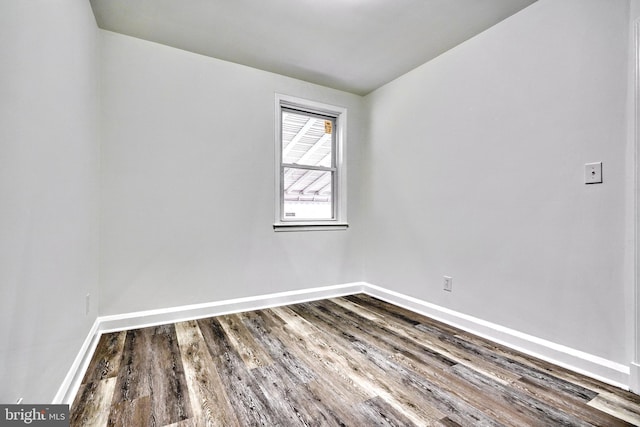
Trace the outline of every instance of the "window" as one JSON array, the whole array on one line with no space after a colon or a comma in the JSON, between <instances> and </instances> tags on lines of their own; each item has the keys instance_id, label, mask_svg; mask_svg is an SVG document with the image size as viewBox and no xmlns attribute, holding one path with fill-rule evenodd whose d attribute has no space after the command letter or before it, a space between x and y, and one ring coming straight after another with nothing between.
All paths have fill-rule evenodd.
<instances>
[{"instance_id":1,"label":"window","mask_svg":"<svg viewBox=\"0 0 640 427\"><path fill-rule=\"evenodd\" d=\"M274 227L277 230L297 230L342 229L346 228L346 171L344 155L347 109L282 95L276 95L276 215Z\"/></svg>"}]
</instances>

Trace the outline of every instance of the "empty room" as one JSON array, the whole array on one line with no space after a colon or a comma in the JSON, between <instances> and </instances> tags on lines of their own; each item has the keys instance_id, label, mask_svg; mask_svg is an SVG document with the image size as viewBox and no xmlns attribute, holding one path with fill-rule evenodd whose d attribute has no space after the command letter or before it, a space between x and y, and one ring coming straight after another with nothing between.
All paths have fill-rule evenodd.
<instances>
[{"instance_id":1,"label":"empty room","mask_svg":"<svg viewBox=\"0 0 640 427\"><path fill-rule=\"evenodd\" d=\"M55 0L3 1L0 8L0 400L0 424L26 422L29 414L65 405L64 422L79 426L327 425L466 426L640 425L640 0Z\"/></svg>"}]
</instances>

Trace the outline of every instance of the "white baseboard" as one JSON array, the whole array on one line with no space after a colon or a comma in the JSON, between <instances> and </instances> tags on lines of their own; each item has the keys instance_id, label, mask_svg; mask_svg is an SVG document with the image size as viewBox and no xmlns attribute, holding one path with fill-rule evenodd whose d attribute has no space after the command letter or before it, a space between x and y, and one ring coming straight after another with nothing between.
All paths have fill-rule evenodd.
<instances>
[{"instance_id":1,"label":"white baseboard","mask_svg":"<svg viewBox=\"0 0 640 427\"><path fill-rule=\"evenodd\" d=\"M640 394L640 364L632 362L630 366L630 375L629 386L630 390L637 394Z\"/></svg>"},{"instance_id":2,"label":"white baseboard","mask_svg":"<svg viewBox=\"0 0 640 427\"><path fill-rule=\"evenodd\" d=\"M365 283L361 282L351 283L270 294L213 302L123 314L99 317L100 325L100 331L103 333L158 325L246 311L255 310L327 298L337 297L356 293L363 292Z\"/></svg>"},{"instance_id":3,"label":"white baseboard","mask_svg":"<svg viewBox=\"0 0 640 427\"><path fill-rule=\"evenodd\" d=\"M100 335L99 327L100 325L99 319L96 319L93 324L79 351L52 402L54 404L67 404L71 405L72 401L76 394L82 380L84 374L87 369L98 342Z\"/></svg>"},{"instance_id":4,"label":"white baseboard","mask_svg":"<svg viewBox=\"0 0 640 427\"><path fill-rule=\"evenodd\" d=\"M393 304L427 316L442 322L543 360L599 380L623 389L629 390L630 372L629 367L600 357L552 342L495 324L393 291L388 290L372 284L366 284L364 292L370 295Z\"/></svg>"},{"instance_id":5,"label":"white baseboard","mask_svg":"<svg viewBox=\"0 0 640 427\"><path fill-rule=\"evenodd\" d=\"M53 403L71 403L76 394L100 337L104 333L145 327L279 306L360 293L364 293L469 332L530 355L627 390L629 386L637 392L640 388L639 382L640 366L634 364L630 367L492 323L365 282L354 282L345 284L278 293L214 302L116 315L98 317L57 394Z\"/></svg>"}]
</instances>

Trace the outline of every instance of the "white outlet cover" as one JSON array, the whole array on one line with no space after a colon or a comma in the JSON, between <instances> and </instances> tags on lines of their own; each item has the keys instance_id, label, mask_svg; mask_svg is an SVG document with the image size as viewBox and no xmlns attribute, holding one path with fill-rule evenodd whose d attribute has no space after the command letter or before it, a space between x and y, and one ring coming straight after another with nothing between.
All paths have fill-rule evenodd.
<instances>
[{"instance_id":1,"label":"white outlet cover","mask_svg":"<svg viewBox=\"0 0 640 427\"><path fill-rule=\"evenodd\" d=\"M589 163L585 164L585 184L595 184L603 182L602 175L602 162L597 162L593 163Z\"/></svg>"}]
</instances>

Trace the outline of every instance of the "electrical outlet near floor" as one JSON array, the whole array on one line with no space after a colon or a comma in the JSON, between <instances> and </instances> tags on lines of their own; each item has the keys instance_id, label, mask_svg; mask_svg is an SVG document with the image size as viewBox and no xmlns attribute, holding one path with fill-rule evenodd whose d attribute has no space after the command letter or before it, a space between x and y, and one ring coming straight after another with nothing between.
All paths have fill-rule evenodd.
<instances>
[{"instance_id":1,"label":"electrical outlet near floor","mask_svg":"<svg viewBox=\"0 0 640 427\"><path fill-rule=\"evenodd\" d=\"M452 292L452 277L448 276L444 276L444 284L443 288L445 291Z\"/></svg>"}]
</instances>

